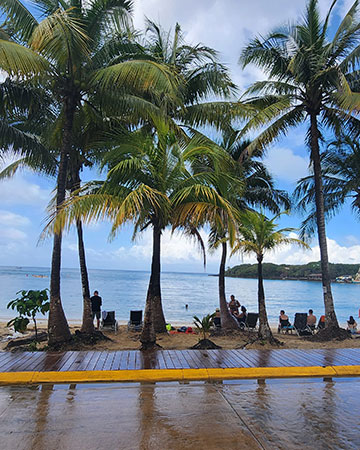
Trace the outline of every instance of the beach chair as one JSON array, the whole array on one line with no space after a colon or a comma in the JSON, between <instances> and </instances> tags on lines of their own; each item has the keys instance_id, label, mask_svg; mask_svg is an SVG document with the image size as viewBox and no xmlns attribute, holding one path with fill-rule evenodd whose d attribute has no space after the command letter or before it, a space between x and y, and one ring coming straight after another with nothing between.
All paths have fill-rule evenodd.
<instances>
[{"instance_id":1,"label":"beach chair","mask_svg":"<svg viewBox=\"0 0 360 450\"><path fill-rule=\"evenodd\" d=\"M318 330L325 328L325 322L326 321L322 320L323 316L321 316L318 322L317 329Z\"/></svg>"},{"instance_id":2,"label":"beach chair","mask_svg":"<svg viewBox=\"0 0 360 450\"><path fill-rule=\"evenodd\" d=\"M105 329L109 329L113 330L116 334L118 330L118 323L116 319L115 318L115 311L102 311L102 318L100 324L100 328L101 330Z\"/></svg>"},{"instance_id":3,"label":"beach chair","mask_svg":"<svg viewBox=\"0 0 360 450\"><path fill-rule=\"evenodd\" d=\"M213 319L213 323L215 327L216 328L221 328L221 319L220 317L216 317Z\"/></svg>"},{"instance_id":4,"label":"beach chair","mask_svg":"<svg viewBox=\"0 0 360 450\"><path fill-rule=\"evenodd\" d=\"M258 313L248 313L246 319L245 324L245 328L248 330L252 329L253 330L257 329L256 328L259 315Z\"/></svg>"},{"instance_id":5,"label":"beach chair","mask_svg":"<svg viewBox=\"0 0 360 450\"><path fill-rule=\"evenodd\" d=\"M141 331L143 326L142 316L143 312L142 310L131 310L130 313L130 319L128 323L127 329L130 330L137 331Z\"/></svg>"},{"instance_id":6,"label":"beach chair","mask_svg":"<svg viewBox=\"0 0 360 450\"><path fill-rule=\"evenodd\" d=\"M307 313L295 313L294 323L294 327L298 336L308 336L313 334L313 332L309 326L307 324Z\"/></svg>"},{"instance_id":7,"label":"beach chair","mask_svg":"<svg viewBox=\"0 0 360 450\"><path fill-rule=\"evenodd\" d=\"M294 326L290 324L289 320L287 319L285 320L280 320L280 322L278 330L279 333L287 333L290 331L292 335L293 330L295 330Z\"/></svg>"}]
</instances>

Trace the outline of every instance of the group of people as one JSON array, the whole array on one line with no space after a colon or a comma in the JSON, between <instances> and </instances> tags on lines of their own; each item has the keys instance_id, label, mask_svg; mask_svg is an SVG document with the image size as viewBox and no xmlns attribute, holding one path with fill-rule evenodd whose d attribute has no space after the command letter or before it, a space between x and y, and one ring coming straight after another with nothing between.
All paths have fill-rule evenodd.
<instances>
[{"instance_id":1,"label":"group of people","mask_svg":"<svg viewBox=\"0 0 360 450\"><path fill-rule=\"evenodd\" d=\"M281 328L287 327L291 325L289 319L284 310L280 310L278 332L280 332ZM316 326L317 319L314 314L312 309L309 309L307 317L307 325L311 330L315 330ZM357 324L353 316L350 316L347 322L347 330L352 334L357 334ZM325 315L321 315L319 321L318 325L318 329L325 328ZM359 315L360 317L360 310Z\"/></svg>"},{"instance_id":2,"label":"group of people","mask_svg":"<svg viewBox=\"0 0 360 450\"><path fill-rule=\"evenodd\" d=\"M245 324L247 315L247 310L245 306L241 305L239 301L236 299L234 295L230 295L230 300L227 305L228 305L229 312L234 316L239 323L241 326L241 324ZM220 318L220 309L216 307L215 316L216 318Z\"/></svg>"}]
</instances>

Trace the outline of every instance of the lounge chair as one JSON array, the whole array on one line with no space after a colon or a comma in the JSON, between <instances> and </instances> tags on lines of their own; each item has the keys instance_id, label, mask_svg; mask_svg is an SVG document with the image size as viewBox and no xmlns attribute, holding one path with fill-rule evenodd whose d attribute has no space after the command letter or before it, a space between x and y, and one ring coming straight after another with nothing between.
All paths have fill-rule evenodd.
<instances>
[{"instance_id":1,"label":"lounge chair","mask_svg":"<svg viewBox=\"0 0 360 450\"><path fill-rule=\"evenodd\" d=\"M290 331L292 335L292 331L295 330L294 326L290 324L289 320L287 319L284 320L280 320L280 323L278 328L278 332L281 333L288 333L288 331Z\"/></svg>"},{"instance_id":2,"label":"lounge chair","mask_svg":"<svg viewBox=\"0 0 360 450\"><path fill-rule=\"evenodd\" d=\"M128 330L139 331L141 331L143 325L142 316L143 311L141 310L134 310L136 311L131 310L130 313L130 319L128 323Z\"/></svg>"},{"instance_id":3,"label":"lounge chair","mask_svg":"<svg viewBox=\"0 0 360 450\"><path fill-rule=\"evenodd\" d=\"M295 313L294 323L294 327L298 336L306 336L311 335L313 334L313 330L307 325L307 313Z\"/></svg>"},{"instance_id":4,"label":"lounge chair","mask_svg":"<svg viewBox=\"0 0 360 450\"><path fill-rule=\"evenodd\" d=\"M256 328L259 315L258 313L248 313L246 319L245 324L245 328L249 330L251 329L253 330Z\"/></svg>"},{"instance_id":5,"label":"lounge chair","mask_svg":"<svg viewBox=\"0 0 360 450\"><path fill-rule=\"evenodd\" d=\"M318 330L325 328L325 321L322 320L322 316L321 316L318 322L317 329Z\"/></svg>"},{"instance_id":6,"label":"lounge chair","mask_svg":"<svg viewBox=\"0 0 360 450\"><path fill-rule=\"evenodd\" d=\"M221 328L221 318L219 317L215 317L213 320L213 321L215 328Z\"/></svg>"},{"instance_id":7,"label":"lounge chair","mask_svg":"<svg viewBox=\"0 0 360 450\"><path fill-rule=\"evenodd\" d=\"M109 329L114 330L115 334L117 333L118 329L118 323L116 319L115 318L115 311L102 311L102 317L100 325L101 330L105 329Z\"/></svg>"}]
</instances>

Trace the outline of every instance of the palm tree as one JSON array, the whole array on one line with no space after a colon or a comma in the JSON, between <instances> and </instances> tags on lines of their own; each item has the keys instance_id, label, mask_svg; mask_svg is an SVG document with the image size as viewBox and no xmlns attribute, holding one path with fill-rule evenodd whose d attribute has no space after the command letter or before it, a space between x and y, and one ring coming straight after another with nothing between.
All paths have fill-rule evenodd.
<instances>
[{"instance_id":1,"label":"palm tree","mask_svg":"<svg viewBox=\"0 0 360 450\"><path fill-rule=\"evenodd\" d=\"M258 206L265 207L274 213L280 212L280 205L289 208L290 204L286 193L274 188L274 183L271 176L263 164L259 160L262 156L261 152L254 152L251 157L241 159L240 157L244 150L249 146L250 142L246 140L238 142L236 138L238 133L233 130L225 133L222 144L233 160L233 163L230 168L235 179L240 181L238 188L233 185L226 192L223 185L219 187L219 194L233 204L237 210L242 211ZM231 236L226 215L221 211L221 216L212 224L209 239L210 248L214 249L221 246L221 260L219 270L219 301L221 317L221 323L224 330L238 329L238 323L230 313L227 305L225 293L225 270L228 247L228 243L233 247L235 235Z\"/></svg>"},{"instance_id":2,"label":"palm tree","mask_svg":"<svg viewBox=\"0 0 360 450\"><path fill-rule=\"evenodd\" d=\"M112 221L112 237L125 222L134 222L134 236L148 228L152 228L153 242L153 249L150 280L147 295L143 329L140 340L144 348L153 347L156 343L156 332L162 332L166 326L161 304L160 264L161 244L161 235L167 225L171 224L176 228L181 225L188 229L190 225L195 227L200 217L215 215L218 209L228 209L229 217L231 213L231 205L219 195L214 187L214 174L207 171L193 171L203 166L198 160L210 158L219 160L227 156L217 147L212 148L211 142L198 135L187 142L180 142L169 126L164 123L158 123L156 135L150 134L147 127L138 130L127 137L121 139L121 143L105 156L104 164L108 169L107 179L96 193L87 193L71 199L56 219L54 225L56 231L80 218L86 222L107 217ZM221 175L224 182L231 183L233 179L225 173Z\"/></svg>"},{"instance_id":3,"label":"palm tree","mask_svg":"<svg viewBox=\"0 0 360 450\"><path fill-rule=\"evenodd\" d=\"M138 60L126 61L124 48L129 43L124 41L124 34L118 30L119 24L126 26L131 10L132 2L127 0L94 0L87 2L72 0L60 3L56 0L47 0L36 2L46 18L39 24L22 3L4 0L1 6L13 27L19 32L22 39L32 47L47 65L40 78L41 84L52 95L57 106L58 118L58 126L61 131L60 159L57 180L56 208L58 212L65 197L68 161L73 150L74 122L76 111L95 96L98 100L93 106L102 105L106 102L114 101L114 86L124 98L124 92L149 92L153 94L160 91L170 99L176 83L171 73L160 65L150 61ZM51 269L50 296L50 311L48 325L50 344L70 340L70 333L62 307L60 295L61 233L55 233ZM131 104L133 111L139 112L140 108L144 108L144 102L134 100Z\"/></svg>"},{"instance_id":4,"label":"palm tree","mask_svg":"<svg viewBox=\"0 0 360 450\"><path fill-rule=\"evenodd\" d=\"M288 237L284 233L295 231L295 228L289 228L277 229L277 223L274 222L281 216L281 212L271 219L267 219L264 214L254 211L248 211L242 212L241 219L241 224L239 228L239 237L236 242L232 251L232 255L238 252L245 254L255 254L258 262L258 296L259 326L258 337L262 340L267 340L271 343L275 342L271 329L268 322L265 300L265 295L263 283L262 264L265 253L270 250L273 250L285 244L296 244L304 248L308 248L306 243L298 239Z\"/></svg>"},{"instance_id":5,"label":"palm tree","mask_svg":"<svg viewBox=\"0 0 360 450\"><path fill-rule=\"evenodd\" d=\"M347 200L351 199L351 205L353 210L356 214L360 214L360 146L357 140L353 140L350 136L341 136L338 140L334 141L329 144L327 153L322 155L321 163L323 182L325 217L330 218L337 213ZM314 233L316 225L316 217L315 212L311 206L313 205L315 193L313 175L300 179L294 192L294 196L297 201L297 207L303 212L308 214L302 225L301 230L302 236L308 236Z\"/></svg>"},{"instance_id":6,"label":"palm tree","mask_svg":"<svg viewBox=\"0 0 360 450\"><path fill-rule=\"evenodd\" d=\"M253 142L248 150L265 145L279 136L286 133L290 128L307 122L309 126L306 141L310 151L310 159L313 164L317 228L321 258L322 279L326 319L326 327L338 329L338 322L336 317L331 289L324 215L324 203L320 157L321 128L337 133L342 129L354 134L358 133L360 122L351 112L358 104L358 98L351 91L346 78L357 66L360 50L358 40L360 33L360 24L357 18L358 1L355 2L335 32L333 38L329 39L329 25L331 13L338 1L333 1L324 22L320 20L317 0L309 0L304 17L299 24L275 30L264 38L255 38L243 50L240 60L244 67L252 63L264 70L270 79L255 83L248 89L248 94L257 96L249 101L253 106L257 105L260 109L259 114L250 121L244 131L253 126L261 126L268 122L272 122Z\"/></svg>"}]
</instances>

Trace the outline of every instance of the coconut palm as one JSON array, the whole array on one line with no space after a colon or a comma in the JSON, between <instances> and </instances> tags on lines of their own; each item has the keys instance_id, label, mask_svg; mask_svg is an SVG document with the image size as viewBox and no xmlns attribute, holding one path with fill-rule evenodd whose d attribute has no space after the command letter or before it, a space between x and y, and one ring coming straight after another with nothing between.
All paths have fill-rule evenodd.
<instances>
[{"instance_id":1,"label":"coconut palm","mask_svg":"<svg viewBox=\"0 0 360 450\"><path fill-rule=\"evenodd\" d=\"M236 138L238 133L233 130L225 133L223 138L222 147L226 149L233 161L231 168L232 173L234 177L241 181L237 190L233 185L225 192L221 186L219 193L236 207L240 212L258 206L265 207L274 213L280 212L280 206L290 208L289 199L285 192L275 189L273 180L266 168L259 159L262 157L261 152L254 152L252 156L244 159L239 158L244 150L249 146L250 142L246 140L238 142ZM215 249L221 246L221 257L218 280L219 280L219 300L222 328L225 330L238 329L238 323L230 313L227 305L225 293L225 270L228 248L228 243L232 247L234 243L234 239L229 236L225 211L220 212L222 217L217 219L216 223L210 224L211 228L209 236L209 244L211 249Z\"/></svg>"},{"instance_id":2,"label":"coconut palm","mask_svg":"<svg viewBox=\"0 0 360 450\"><path fill-rule=\"evenodd\" d=\"M213 186L222 176L222 183L230 183L234 180L225 173L216 175L208 171L198 170L203 166L201 162L206 158L219 160L226 159L226 155L214 144L198 135L187 142L180 142L167 123L158 123L156 135L150 134L147 127L142 128L126 137L121 139L121 144L106 155L103 163L108 169L107 179L96 193L83 194L72 199L55 220L54 227L60 229L81 217L86 222L107 217L112 221L112 237L125 222L134 222L134 236L150 227L153 235L153 249L150 278L146 301L143 330L140 339L144 348L154 347L156 340L155 331L162 332L166 326L161 304L160 266L161 236L167 225L171 224L176 228L182 225L186 228L195 227L205 213L209 216L217 214L217 209L226 209L231 217L231 205L219 195Z\"/></svg>"},{"instance_id":3,"label":"coconut palm","mask_svg":"<svg viewBox=\"0 0 360 450\"><path fill-rule=\"evenodd\" d=\"M239 228L239 236L235 243L232 253L255 254L258 264L258 296L259 326L258 337L262 340L267 340L271 343L275 342L271 329L268 322L265 300L265 295L263 283L262 264L265 253L286 244L295 244L304 248L308 248L307 244L299 239L289 237L285 234L296 230L293 228L287 228L277 229L277 224L275 221L280 217L281 213L271 219L267 219L263 213L248 210L241 214L241 224Z\"/></svg>"},{"instance_id":4,"label":"coconut palm","mask_svg":"<svg viewBox=\"0 0 360 450\"><path fill-rule=\"evenodd\" d=\"M310 159L313 165L317 229L320 249L323 287L326 318L326 327L338 329L338 322L335 313L330 281L324 214L324 204L320 158L321 129L326 129L330 132L339 132L342 128L350 133L358 133L360 122L351 112L358 105L358 96L352 93L346 78L356 68L360 52L359 39L360 33L360 23L357 18L358 1L355 2L338 27L331 39L329 35L329 25L332 12L338 1L333 1L324 22L320 20L317 0L309 0L304 17L300 23L279 29L272 32L264 38L255 38L243 50L240 60L243 66L254 64L263 69L268 76L267 80L255 83L248 89L248 94L257 96L250 101L253 105L257 104L262 111L248 123L248 127L270 124L251 145L248 150L264 145L283 134L293 127L308 122L308 129L306 140L310 153Z\"/></svg>"},{"instance_id":5,"label":"coconut palm","mask_svg":"<svg viewBox=\"0 0 360 450\"><path fill-rule=\"evenodd\" d=\"M356 214L360 214L360 146L357 140L353 140L350 136L342 136L338 140L334 141L329 144L327 153L322 155L321 164L323 181L324 201L325 216L329 219L338 212L345 202L351 199L351 205L353 210ZM314 209L312 208L315 192L313 179L312 175L301 179L298 183L294 194L299 209L308 215L304 221L301 228L303 236L308 236L313 234L316 226L316 217Z\"/></svg>"}]
</instances>

